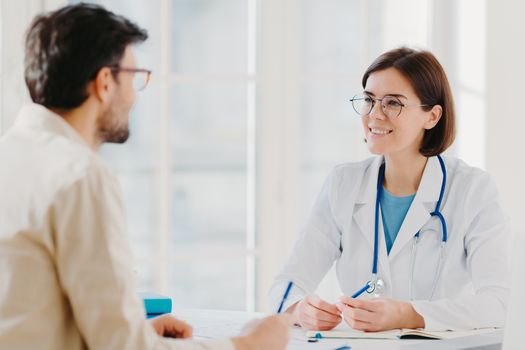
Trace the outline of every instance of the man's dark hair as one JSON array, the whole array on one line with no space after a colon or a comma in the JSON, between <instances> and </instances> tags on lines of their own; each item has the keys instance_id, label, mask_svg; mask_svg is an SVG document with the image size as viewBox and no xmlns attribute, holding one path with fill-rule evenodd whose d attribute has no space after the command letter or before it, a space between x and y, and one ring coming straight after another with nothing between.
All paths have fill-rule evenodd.
<instances>
[{"instance_id":1,"label":"man's dark hair","mask_svg":"<svg viewBox=\"0 0 525 350\"><path fill-rule=\"evenodd\" d=\"M145 41L147 37L147 32L122 16L117 15L97 5L81 3L76 5L67 6L55 11L40 15L35 18L27 32L25 50L25 80L33 102L51 108L66 110L80 106L88 97L86 89L89 82L95 78L102 67L118 65L128 45Z\"/></svg>"}]
</instances>

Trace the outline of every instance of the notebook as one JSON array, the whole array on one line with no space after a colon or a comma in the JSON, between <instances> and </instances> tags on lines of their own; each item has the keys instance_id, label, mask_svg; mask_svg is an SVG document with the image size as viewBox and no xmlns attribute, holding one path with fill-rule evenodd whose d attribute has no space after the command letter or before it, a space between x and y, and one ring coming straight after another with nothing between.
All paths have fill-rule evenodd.
<instances>
[{"instance_id":1,"label":"notebook","mask_svg":"<svg viewBox=\"0 0 525 350\"><path fill-rule=\"evenodd\" d=\"M172 310L172 302L171 298L157 294L153 293L138 293L139 297L143 300L146 312L146 314L153 316L157 316L161 314L170 313Z\"/></svg>"},{"instance_id":2,"label":"notebook","mask_svg":"<svg viewBox=\"0 0 525 350\"><path fill-rule=\"evenodd\" d=\"M378 332L364 332L350 329L346 330L318 331L308 331L306 335L309 339L321 339L325 338L330 339L449 339L488 333L496 331L496 328L484 328L482 329L464 331L429 331L422 329L400 329Z\"/></svg>"}]
</instances>

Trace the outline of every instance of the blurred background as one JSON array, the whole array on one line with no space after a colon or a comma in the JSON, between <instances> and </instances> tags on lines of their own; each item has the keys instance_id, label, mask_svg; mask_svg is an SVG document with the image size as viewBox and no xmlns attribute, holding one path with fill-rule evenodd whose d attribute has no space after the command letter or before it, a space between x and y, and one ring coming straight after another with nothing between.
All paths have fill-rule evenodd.
<instances>
[{"instance_id":1,"label":"blurred background","mask_svg":"<svg viewBox=\"0 0 525 350\"><path fill-rule=\"evenodd\" d=\"M443 64L453 88L457 110L459 134L453 147L447 152L490 172L498 184L505 208L512 220L513 233L525 232L519 217L525 172L521 152L525 114L518 103L524 96L525 26L522 19L525 3L512 0L101 0L95 2L125 16L147 29L151 38L136 49L139 67L153 69L153 81L141 94L130 119L131 138L125 146L104 145L101 154L120 176L127 206L129 236L137 260L130 262L137 274L140 290L170 294L176 307L267 311L266 295L273 278L285 260L328 172L339 163L361 160L370 156L364 144L360 122L348 99L362 90L360 83L365 68L382 52L402 45L431 50ZM16 117L18 109L29 100L23 80L23 35L32 18L39 12L52 10L75 1L39 0L0 0L0 133L5 133ZM319 286L318 294L330 301L340 293L332 271Z\"/></svg>"}]
</instances>

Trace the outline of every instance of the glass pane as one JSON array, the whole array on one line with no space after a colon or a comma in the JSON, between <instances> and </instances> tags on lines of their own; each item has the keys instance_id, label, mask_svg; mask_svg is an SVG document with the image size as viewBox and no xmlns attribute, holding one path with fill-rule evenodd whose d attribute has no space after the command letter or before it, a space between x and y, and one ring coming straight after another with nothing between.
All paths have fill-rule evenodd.
<instances>
[{"instance_id":1,"label":"glass pane","mask_svg":"<svg viewBox=\"0 0 525 350\"><path fill-rule=\"evenodd\" d=\"M246 175L242 172L232 171L191 171L187 172L176 172L173 177L172 233L172 245L171 252L175 255L185 252L189 249L210 248L216 249L236 247L241 250L245 248L246 234Z\"/></svg>"},{"instance_id":2,"label":"glass pane","mask_svg":"<svg viewBox=\"0 0 525 350\"><path fill-rule=\"evenodd\" d=\"M304 85L303 90L301 110L302 142L302 155L303 163L310 165L332 164L336 162L347 161L351 159L355 159L357 147L363 143L363 133L361 123L361 118L353 109L350 100L354 95L361 92L362 89L357 81L355 84L335 84L327 86L309 85Z\"/></svg>"},{"instance_id":3,"label":"glass pane","mask_svg":"<svg viewBox=\"0 0 525 350\"><path fill-rule=\"evenodd\" d=\"M486 47L485 43L486 39L485 33L486 29L485 21L486 17L485 12L485 1L463 0L456 5L459 7L458 34L458 48L457 52L458 66L457 72L458 80L460 84L478 92L483 93L485 86L485 55Z\"/></svg>"},{"instance_id":4,"label":"glass pane","mask_svg":"<svg viewBox=\"0 0 525 350\"><path fill-rule=\"evenodd\" d=\"M301 203L299 219L301 224L304 222L326 177L334 166L341 163L363 159L369 155L363 140L363 134L361 122L361 118L355 113L349 100L354 95L362 90L357 80L354 84L335 84L326 86L304 85L301 101L301 151L301 180L300 185L301 198L299 203Z\"/></svg>"},{"instance_id":5,"label":"glass pane","mask_svg":"<svg viewBox=\"0 0 525 350\"><path fill-rule=\"evenodd\" d=\"M487 102L485 82L486 77L485 42L486 38L484 34L486 30L485 1L462 0L457 3L459 12L458 29L457 71L448 73L456 73L456 79L449 74L449 80L455 82L457 86L453 87L457 109L456 114L458 130L455 149L456 155L471 165L483 168L485 167L486 121L486 108Z\"/></svg>"},{"instance_id":6,"label":"glass pane","mask_svg":"<svg viewBox=\"0 0 525 350\"><path fill-rule=\"evenodd\" d=\"M134 255L141 258L154 255L155 244L157 235L159 230L158 223L158 205L156 175L150 171L132 173L128 172L120 174L119 179L123 189L126 210L129 239Z\"/></svg>"},{"instance_id":7,"label":"glass pane","mask_svg":"<svg viewBox=\"0 0 525 350\"><path fill-rule=\"evenodd\" d=\"M173 297L174 309L181 308L193 308L239 310L244 310L246 297L245 291L246 279L246 265L244 257L223 258L214 260L207 257L200 257L196 256L196 261L189 263L185 262L175 263L172 267L170 273L170 279L169 294Z\"/></svg>"},{"instance_id":8,"label":"glass pane","mask_svg":"<svg viewBox=\"0 0 525 350\"><path fill-rule=\"evenodd\" d=\"M171 48L172 68L175 73L244 73L247 69L247 0L175 0L170 2L172 14L170 18L171 24Z\"/></svg>"},{"instance_id":9,"label":"glass pane","mask_svg":"<svg viewBox=\"0 0 525 350\"><path fill-rule=\"evenodd\" d=\"M482 95L478 94L466 89L460 89L457 94L458 98L457 109L457 124L458 132L456 138L456 151L458 156L473 166L484 168L485 164L485 142L486 132L485 121L486 119L484 106L485 102Z\"/></svg>"},{"instance_id":10,"label":"glass pane","mask_svg":"<svg viewBox=\"0 0 525 350\"><path fill-rule=\"evenodd\" d=\"M362 32L361 34L368 38L366 42L366 47L362 50L367 52L367 56L362 64L362 69L358 72L359 76L363 74L367 67L371 64L374 59L386 50L385 39L383 35L384 31L386 31L385 24L380 14L384 12L385 1L392 1L390 0L368 0L364 2L368 5L367 13L368 23L366 27L366 32Z\"/></svg>"},{"instance_id":11,"label":"glass pane","mask_svg":"<svg viewBox=\"0 0 525 350\"><path fill-rule=\"evenodd\" d=\"M303 4L302 25L302 56L304 71L310 73L328 72L351 73L360 72L360 60L363 55L363 40L367 39L362 31L365 21L364 13L361 0L305 0Z\"/></svg>"},{"instance_id":12,"label":"glass pane","mask_svg":"<svg viewBox=\"0 0 525 350\"><path fill-rule=\"evenodd\" d=\"M172 129L171 134L173 169L172 241L174 251L184 250L190 245L229 244L243 245L245 241L246 227L246 85L218 85L183 85L175 86L172 91Z\"/></svg>"},{"instance_id":13,"label":"glass pane","mask_svg":"<svg viewBox=\"0 0 525 350\"><path fill-rule=\"evenodd\" d=\"M191 168L226 169L245 172L246 144L246 85L234 85L216 84L214 85L176 85L172 90L172 124L171 139L173 150L172 156L175 169L180 170Z\"/></svg>"},{"instance_id":14,"label":"glass pane","mask_svg":"<svg viewBox=\"0 0 525 350\"><path fill-rule=\"evenodd\" d=\"M413 47L427 47L430 24L429 0L388 0L383 2L381 14L382 20L384 24L384 30L382 34L384 44L383 51L389 50L402 45Z\"/></svg>"}]
</instances>

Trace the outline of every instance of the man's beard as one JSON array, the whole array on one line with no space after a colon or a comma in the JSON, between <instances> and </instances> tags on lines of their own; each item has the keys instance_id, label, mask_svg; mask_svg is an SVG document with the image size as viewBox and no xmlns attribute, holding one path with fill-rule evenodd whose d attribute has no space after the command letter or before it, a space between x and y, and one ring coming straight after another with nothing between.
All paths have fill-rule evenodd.
<instances>
[{"instance_id":1,"label":"man's beard","mask_svg":"<svg viewBox=\"0 0 525 350\"><path fill-rule=\"evenodd\" d=\"M108 111L100 117L97 130L99 139L103 143L118 143L120 144L126 142L130 135L128 124L123 122L119 124L118 118L113 111Z\"/></svg>"}]
</instances>

